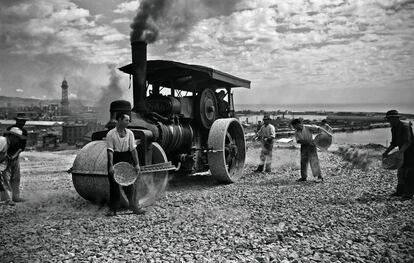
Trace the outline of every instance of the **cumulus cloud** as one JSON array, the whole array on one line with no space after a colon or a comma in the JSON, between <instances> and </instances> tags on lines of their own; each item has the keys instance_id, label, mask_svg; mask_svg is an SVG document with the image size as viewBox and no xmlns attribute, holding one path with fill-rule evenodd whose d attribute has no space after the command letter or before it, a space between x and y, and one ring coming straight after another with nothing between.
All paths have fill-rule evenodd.
<instances>
[{"instance_id":1,"label":"cumulus cloud","mask_svg":"<svg viewBox=\"0 0 414 263\"><path fill-rule=\"evenodd\" d=\"M22 89L16 89L16 92L23 93L25 91Z\"/></svg>"},{"instance_id":2,"label":"cumulus cloud","mask_svg":"<svg viewBox=\"0 0 414 263\"><path fill-rule=\"evenodd\" d=\"M94 62L112 62L117 61L122 54L118 52L108 53L101 53L102 49L109 48L117 48L111 45L115 42L125 40L126 37L116 29L107 25L96 25L96 16L91 16L89 10L84 9L69 1L45 0L39 0L37 1L20 1L13 5L0 8L0 22L2 25L0 32L0 48L7 49L10 53L35 55L38 54L65 54L74 56L79 59ZM101 39L103 43L96 45L95 43L100 42Z\"/></svg>"},{"instance_id":3,"label":"cumulus cloud","mask_svg":"<svg viewBox=\"0 0 414 263\"><path fill-rule=\"evenodd\" d=\"M412 90L414 80L414 30L411 26L414 22L413 18L414 6L413 1L381 0L359 1L355 0L345 1L273 1L241 1L232 13L218 17L207 17L194 24L187 36L181 43L170 48L164 57L213 67L251 80L254 94L260 89L264 91L264 101L274 103L278 100L284 100L285 96L274 98L268 94L275 94L272 89L278 90L293 89L300 94L298 87L305 87L310 90L323 90L331 92L336 101L340 101L342 97L335 97L335 90L375 88L374 82L385 97L387 86L403 89ZM245 91L242 96L235 96L241 103L249 103L254 96ZM156 51L169 46L167 42L156 43ZM292 95L288 100L295 100ZM373 99L378 101L378 96Z\"/></svg>"},{"instance_id":4,"label":"cumulus cloud","mask_svg":"<svg viewBox=\"0 0 414 263\"><path fill-rule=\"evenodd\" d=\"M1 85L5 93L13 96L20 92L15 87L25 87L25 95L38 97L59 98L61 93L60 84L65 75L68 79L73 98L93 98L100 93L102 85L102 76L106 76L108 63L119 63L129 58L129 50L123 47L124 42L129 38L128 34L123 34L109 23L105 25L103 15L98 14L92 15L90 11L70 1L53 0L21 1L5 1L0 8L0 60L9 62L0 66L0 78L4 80ZM26 74L21 74L22 70Z\"/></svg>"},{"instance_id":5,"label":"cumulus cloud","mask_svg":"<svg viewBox=\"0 0 414 263\"><path fill-rule=\"evenodd\" d=\"M130 12L135 12L137 11L141 1L140 0L136 0L134 1L124 2L118 5L114 11L115 13L124 14Z\"/></svg>"},{"instance_id":6,"label":"cumulus cloud","mask_svg":"<svg viewBox=\"0 0 414 263\"><path fill-rule=\"evenodd\" d=\"M115 19L111 22L114 24L119 24L126 23L130 24L131 23L131 19L127 18L117 18L119 19Z\"/></svg>"},{"instance_id":7,"label":"cumulus cloud","mask_svg":"<svg viewBox=\"0 0 414 263\"><path fill-rule=\"evenodd\" d=\"M312 91L322 91L371 88L387 89L387 87L412 89L414 82L414 16L414 4L412 0L240 0L223 1L203 0L174 0L168 1L156 0L147 3L163 2L165 9L157 9L160 15L150 16L146 21L159 33L157 41L148 46L149 59L167 59L208 66L252 81L252 90L240 92L243 96L235 95L238 103L249 102L252 98L259 102L275 103L279 100L284 102L295 100L295 94L306 88L305 94L311 96ZM108 67L102 64L130 62L129 25L143 0L113 4L104 15L80 4L84 1L77 0L78 5L68 1L53 0L21 1L3 0L10 3L0 7L0 55L6 53L5 61L16 61L5 67L0 67L2 91L25 87L38 90L40 94L53 94L59 97L59 85L65 73L70 78L71 92L79 97L93 96L93 92L84 87L92 87L96 90L101 90L108 75ZM22 67L27 72L35 72L31 78L17 73ZM19 58L30 56L33 65L27 66ZM47 79L36 80L34 76L52 76ZM125 84L121 76L118 83ZM274 97L279 92L284 95Z\"/></svg>"}]
</instances>

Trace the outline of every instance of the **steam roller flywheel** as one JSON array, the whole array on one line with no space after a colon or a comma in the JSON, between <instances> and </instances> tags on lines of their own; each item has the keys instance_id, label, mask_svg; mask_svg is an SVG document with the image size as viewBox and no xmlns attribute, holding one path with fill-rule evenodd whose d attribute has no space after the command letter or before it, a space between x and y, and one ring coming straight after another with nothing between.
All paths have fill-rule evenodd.
<instances>
[{"instance_id":1,"label":"steam roller flywheel","mask_svg":"<svg viewBox=\"0 0 414 263\"><path fill-rule=\"evenodd\" d=\"M245 141L243 127L237 119L233 118L222 118L224 119L219 119L214 122L211 127L208 138L208 146L211 151L208 154L208 162L211 173L214 178L220 182L229 183L235 182L242 175L245 161L246 150L245 147Z\"/></svg>"},{"instance_id":2,"label":"steam roller flywheel","mask_svg":"<svg viewBox=\"0 0 414 263\"><path fill-rule=\"evenodd\" d=\"M71 169L73 185L78 194L85 199L95 203L107 203L109 200L109 186L107 170L107 155L106 142L102 140L90 142L81 149L75 159ZM144 207L150 205L164 192L168 179L168 171L149 173L141 175L140 179L135 182L135 189L138 191L136 197L140 205ZM168 162L166 155L161 146L157 143L152 143L152 164L163 163ZM128 202L124 194L121 194L121 202L123 206L128 206Z\"/></svg>"},{"instance_id":3,"label":"steam roller flywheel","mask_svg":"<svg viewBox=\"0 0 414 263\"><path fill-rule=\"evenodd\" d=\"M215 94L215 92L211 89L207 88L197 94L197 97L195 105L195 112L197 117L196 119L204 128L209 129L213 123L216 119L218 106L217 101Z\"/></svg>"}]
</instances>

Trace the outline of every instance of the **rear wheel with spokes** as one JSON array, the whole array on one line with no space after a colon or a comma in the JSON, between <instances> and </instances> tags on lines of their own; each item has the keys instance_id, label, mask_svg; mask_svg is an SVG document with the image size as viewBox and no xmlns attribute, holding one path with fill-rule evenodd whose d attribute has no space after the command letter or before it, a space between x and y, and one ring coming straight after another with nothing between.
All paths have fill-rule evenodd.
<instances>
[{"instance_id":1,"label":"rear wheel with spokes","mask_svg":"<svg viewBox=\"0 0 414 263\"><path fill-rule=\"evenodd\" d=\"M245 143L244 134L242 126L238 120L233 118L225 118L223 119L219 119L214 122L210 130L208 138L208 146L211 151L208 154L208 161L210 170L213 177L219 181L227 183L235 182L242 175L245 159Z\"/></svg>"}]
</instances>

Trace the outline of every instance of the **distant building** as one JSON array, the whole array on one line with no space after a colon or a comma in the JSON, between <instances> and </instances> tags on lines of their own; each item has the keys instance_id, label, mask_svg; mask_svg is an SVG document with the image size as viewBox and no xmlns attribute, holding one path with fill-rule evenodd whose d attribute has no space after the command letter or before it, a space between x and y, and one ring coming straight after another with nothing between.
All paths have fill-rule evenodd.
<instances>
[{"instance_id":1,"label":"distant building","mask_svg":"<svg viewBox=\"0 0 414 263\"><path fill-rule=\"evenodd\" d=\"M103 125L99 124L95 122L68 122L63 125L62 136L62 142L64 142L70 145L73 145L79 143L85 142L85 135L90 134L92 132L104 129Z\"/></svg>"},{"instance_id":2,"label":"distant building","mask_svg":"<svg viewBox=\"0 0 414 263\"><path fill-rule=\"evenodd\" d=\"M50 134L55 134L58 139L62 133L62 127L64 123L60 121L34 121L30 120L25 123L25 128L28 132L27 145L29 147L34 147L42 143L38 140L41 140L45 135ZM13 120L6 120L0 119L0 136L6 131L6 128L12 125L17 121Z\"/></svg>"},{"instance_id":3,"label":"distant building","mask_svg":"<svg viewBox=\"0 0 414 263\"><path fill-rule=\"evenodd\" d=\"M68 90L68 85L66 79L64 79L61 86L62 90L61 109L61 115L65 116L70 115L69 107Z\"/></svg>"}]
</instances>

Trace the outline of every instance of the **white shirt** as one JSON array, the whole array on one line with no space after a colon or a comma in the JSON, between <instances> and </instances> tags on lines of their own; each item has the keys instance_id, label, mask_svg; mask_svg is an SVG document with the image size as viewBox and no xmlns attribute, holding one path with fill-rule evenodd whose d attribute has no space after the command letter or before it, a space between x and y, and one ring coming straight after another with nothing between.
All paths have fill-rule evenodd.
<instances>
[{"instance_id":1,"label":"white shirt","mask_svg":"<svg viewBox=\"0 0 414 263\"><path fill-rule=\"evenodd\" d=\"M299 140L303 140L305 144L306 143L310 144L313 140L313 138L311 130L320 130L320 127L316 125L303 125L303 129L299 131L298 129L295 133L295 137L297 141Z\"/></svg>"},{"instance_id":2,"label":"white shirt","mask_svg":"<svg viewBox=\"0 0 414 263\"><path fill-rule=\"evenodd\" d=\"M263 125L258 132L258 135L264 138L275 138L275 127L271 124L267 124L269 125Z\"/></svg>"},{"instance_id":3,"label":"white shirt","mask_svg":"<svg viewBox=\"0 0 414 263\"><path fill-rule=\"evenodd\" d=\"M6 165L4 161L6 160L7 155L7 151L8 147L7 138L2 136L0 136L0 172L1 172L6 168L5 165Z\"/></svg>"},{"instance_id":4,"label":"white shirt","mask_svg":"<svg viewBox=\"0 0 414 263\"><path fill-rule=\"evenodd\" d=\"M118 132L116 128L115 128L111 130L110 130L106 136L107 148L109 150L113 152L115 151L120 152L126 152L134 150L136 147L135 139L134 135L132 131L128 129L126 129L126 135L122 138L120 137Z\"/></svg>"}]
</instances>

